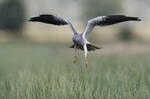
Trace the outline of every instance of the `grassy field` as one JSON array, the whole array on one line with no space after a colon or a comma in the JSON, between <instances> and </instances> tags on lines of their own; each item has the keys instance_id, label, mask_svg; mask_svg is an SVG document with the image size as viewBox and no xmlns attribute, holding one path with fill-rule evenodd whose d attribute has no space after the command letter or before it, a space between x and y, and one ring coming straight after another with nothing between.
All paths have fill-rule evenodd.
<instances>
[{"instance_id":1,"label":"grassy field","mask_svg":"<svg viewBox=\"0 0 150 99\"><path fill-rule=\"evenodd\" d=\"M9 44L0 44L0 99L150 99L150 53L129 55L121 54L103 54L96 52L89 53L88 59L89 63L89 67L87 69L84 64L83 54L79 56L77 64L73 64L73 59L74 51L71 49L67 49L67 45L62 45L54 46L54 44L21 44L15 43Z\"/></svg>"}]
</instances>

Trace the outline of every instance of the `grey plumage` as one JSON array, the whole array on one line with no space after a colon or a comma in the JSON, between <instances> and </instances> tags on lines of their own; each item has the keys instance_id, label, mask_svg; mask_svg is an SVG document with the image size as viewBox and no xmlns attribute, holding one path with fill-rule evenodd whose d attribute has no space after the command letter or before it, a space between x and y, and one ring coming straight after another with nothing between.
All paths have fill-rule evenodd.
<instances>
[{"instance_id":1,"label":"grey plumage","mask_svg":"<svg viewBox=\"0 0 150 99\"><path fill-rule=\"evenodd\" d=\"M92 30L95 26L106 26L111 25L122 22L129 21L140 21L142 20L137 17L131 17L123 15L117 15L103 16L99 16L95 18L89 20L87 24L83 33L79 34L77 33L71 23L71 22L64 18L59 16L54 15L50 15L46 14L47 15L42 15L35 17L32 18L28 21L35 22L41 22L49 24L60 25L69 25L73 33L73 35L72 39L74 44L71 46L70 47L70 48L74 48L75 50L75 57L74 64L76 61L76 53L77 49L84 50L85 58L85 63L86 67L88 65L86 57L88 52L89 51L93 51L99 49L103 48L102 47L98 47L92 44L86 39L86 35L88 35Z\"/></svg>"},{"instance_id":2,"label":"grey plumage","mask_svg":"<svg viewBox=\"0 0 150 99\"><path fill-rule=\"evenodd\" d=\"M137 17L131 17L123 15L111 15L109 16L99 16L95 18L89 20L83 33L84 37L85 36L90 33L95 26L106 26L115 24L127 21L140 21L142 20Z\"/></svg>"}]
</instances>

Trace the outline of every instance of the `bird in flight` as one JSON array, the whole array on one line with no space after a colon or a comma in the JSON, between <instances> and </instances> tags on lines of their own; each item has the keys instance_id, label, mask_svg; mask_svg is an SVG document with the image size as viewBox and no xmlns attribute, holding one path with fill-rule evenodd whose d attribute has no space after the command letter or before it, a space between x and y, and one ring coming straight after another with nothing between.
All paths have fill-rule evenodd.
<instances>
[{"instance_id":1,"label":"bird in flight","mask_svg":"<svg viewBox=\"0 0 150 99\"><path fill-rule=\"evenodd\" d=\"M103 48L102 47L98 47L90 43L86 38L86 37L92 30L95 26L106 26L111 25L122 22L129 21L140 21L142 20L137 17L131 17L123 15L117 15L103 16L99 16L89 20L85 28L84 32L80 34L76 32L76 31L70 21L65 18L63 18L63 17L50 14L42 14L44 15L40 15L36 17L32 17L29 21L34 22L40 22L49 24L58 25L58 26L63 25L69 25L73 33L73 38L72 36L73 45L69 47L72 48L74 48L75 52L74 61L72 62L76 63L77 61L77 50L79 49L84 51L85 59L85 64L86 68L88 66L87 55L88 51L93 51L99 49Z\"/></svg>"}]
</instances>

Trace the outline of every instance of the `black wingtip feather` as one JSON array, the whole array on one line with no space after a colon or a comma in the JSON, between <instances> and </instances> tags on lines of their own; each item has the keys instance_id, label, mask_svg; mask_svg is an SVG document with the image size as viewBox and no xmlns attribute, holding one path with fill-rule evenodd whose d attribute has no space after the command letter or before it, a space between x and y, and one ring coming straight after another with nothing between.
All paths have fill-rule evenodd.
<instances>
[{"instance_id":1,"label":"black wingtip feather","mask_svg":"<svg viewBox=\"0 0 150 99\"><path fill-rule=\"evenodd\" d=\"M137 17L127 17L128 20L139 21L140 21L142 20Z\"/></svg>"},{"instance_id":2,"label":"black wingtip feather","mask_svg":"<svg viewBox=\"0 0 150 99\"><path fill-rule=\"evenodd\" d=\"M28 20L31 22L41 22L49 24L60 25L67 25L68 23L64 20L62 18L58 18L57 16L45 14L44 15L36 16L38 17L33 17Z\"/></svg>"},{"instance_id":3,"label":"black wingtip feather","mask_svg":"<svg viewBox=\"0 0 150 99\"><path fill-rule=\"evenodd\" d=\"M36 22L40 21L39 17L34 17L28 20L28 21L32 22Z\"/></svg>"},{"instance_id":4,"label":"black wingtip feather","mask_svg":"<svg viewBox=\"0 0 150 99\"><path fill-rule=\"evenodd\" d=\"M99 23L97 24L101 26L111 25L123 22L128 21L140 21L142 20L137 17L133 17L122 15L111 15L104 17L102 21Z\"/></svg>"}]
</instances>

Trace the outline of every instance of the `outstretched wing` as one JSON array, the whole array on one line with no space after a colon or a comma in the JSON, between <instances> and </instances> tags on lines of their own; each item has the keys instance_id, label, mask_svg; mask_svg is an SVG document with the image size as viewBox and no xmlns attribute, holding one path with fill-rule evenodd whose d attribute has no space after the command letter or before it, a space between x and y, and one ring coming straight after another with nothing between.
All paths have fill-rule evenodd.
<instances>
[{"instance_id":1,"label":"outstretched wing","mask_svg":"<svg viewBox=\"0 0 150 99\"><path fill-rule=\"evenodd\" d=\"M57 25L61 26L59 25L67 25L68 24L72 30L74 35L78 34L77 33L71 23L71 22L66 19L62 17L53 15L45 14L43 15L42 15L35 17L32 18L28 21L35 22L41 22L49 24Z\"/></svg>"},{"instance_id":2,"label":"outstretched wing","mask_svg":"<svg viewBox=\"0 0 150 99\"><path fill-rule=\"evenodd\" d=\"M142 21L137 17L130 17L123 15L111 15L109 16L100 16L92 19L88 21L88 24L87 24L85 29L83 33L84 37L85 36L92 31L92 29L96 26L104 26L111 25L122 22L129 21Z\"/></svg>"},{"instance_id":3,"label":"outstretched wing","mask_svg":"<svg viewBox=\"0 0 150 99\"><path fill-rule=\"evenodd\" d=\"M41 22L49 24L60 25L66 25L69 23L66 21L67 20L59 16L57 16L45 14L46 15L42 15L35 17L32 18L28 21L37 22Z\"/></svg>"}]
</instances>

